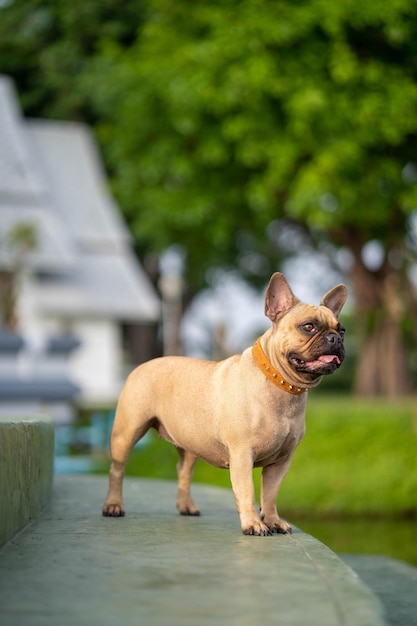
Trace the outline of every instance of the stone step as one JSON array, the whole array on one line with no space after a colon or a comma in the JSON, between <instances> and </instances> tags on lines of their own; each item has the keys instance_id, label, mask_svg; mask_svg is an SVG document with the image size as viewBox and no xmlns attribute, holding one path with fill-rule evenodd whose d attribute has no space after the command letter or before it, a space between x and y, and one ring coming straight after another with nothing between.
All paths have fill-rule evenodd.
<instances>
[{"instance_id":1,"label":"stone step","mask_svg":"<svg viewBox=\"0 0 417 626\"><path fill-rule=\"evenodd\" d=\"M48 419L40 416L15 419L0 417L0 547L31 521L49 501L52 483L54 444L54 428L52 422Z\"/></svg>"}]
</instances>

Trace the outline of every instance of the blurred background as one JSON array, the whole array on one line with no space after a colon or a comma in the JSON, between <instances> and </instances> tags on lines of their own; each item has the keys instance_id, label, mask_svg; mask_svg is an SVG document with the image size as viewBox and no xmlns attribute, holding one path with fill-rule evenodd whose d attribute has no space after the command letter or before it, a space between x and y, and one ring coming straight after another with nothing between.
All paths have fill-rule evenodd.
<instances>
[{"instance_id":1,"label":"blurred background","mask_svg":"<svg viewBox=\"0 0 417 626\"><path fill-rule=\"evenodd\" d=\"M56 471L106 471L108 442L116 401L125 377L136 364L165 353L220 359L246 348L269 326L263 315L263 292L272 271L284 271L297 297L317 304L326 290L342 280L349 286L349 301L343 313L348 356L342 368L310 395L306 433L280 495L281 512L337 550L389 554L417 564L414 530L417 513L417 353L417 6L413 1L293 0L230 0L210 3L160 0L71 0L0 0L0 412L9 415L48 411L57 426ZM175 450L149 435L133 453L128 469L130 474L175 478ZM199 463L195 479L229 486L229 475Z\"/></svg>"}]
</instances>

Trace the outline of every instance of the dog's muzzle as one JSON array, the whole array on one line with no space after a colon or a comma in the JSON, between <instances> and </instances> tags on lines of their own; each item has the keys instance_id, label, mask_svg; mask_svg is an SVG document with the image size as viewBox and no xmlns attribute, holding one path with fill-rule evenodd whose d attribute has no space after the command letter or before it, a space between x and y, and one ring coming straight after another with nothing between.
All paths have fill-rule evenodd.
<instances>
[{"instance_id":1,"label":"dog's muzzle","mask_svg":"<svg viewBox=\"0 0 417 626\"><path fill-rule=\"evenodd\" d=\"M345 353L343 342L343 338L336 331L328 331L322 335L319 342L314 346L314 350L311 357L307 358L296 353L290 353L288 357L289 362L294 369L298 372L312 374L319 376L332 373L340 367L344 359Z\"/></svg>"}]
</instances>

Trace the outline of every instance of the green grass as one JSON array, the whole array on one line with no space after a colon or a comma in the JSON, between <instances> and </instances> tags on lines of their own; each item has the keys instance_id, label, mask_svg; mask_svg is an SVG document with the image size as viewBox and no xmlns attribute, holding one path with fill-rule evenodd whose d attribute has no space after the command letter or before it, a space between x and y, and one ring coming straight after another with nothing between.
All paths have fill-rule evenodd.
<instances>
[{"instance_id":1,"label":"green grass","mask_svg":"<svg viewBox=\"0 0 417 626\"><path fill-rule=\"evenodd\" d=\"M311 395L307 411L307 432L294 457L291 469L283 484L280 496L280 505L286 509L320 516L329 515L404 516L417 514L417 403L414 398L395 402L384 400L367 400L336 396L323 397Z\"/></svg>"},{"instance_id":2,"label":"green grass","mask_svg":"<svg viewBox=\"0 0 417 626\"><path fill-rule=\"evenodd\" d=\"M282 486L278 501L279 509L284 517L298 516L319 517L355 516L396 517L417 515L417 400L411 398L398 401L356 399L347 395L324 395L312 392L309 399L307 411L307 433L294 455L292 466ZM177 455L174 447L153 435L148 435L147 443L132 452L127 468L127 475L176 479L175 470ZM229 471L213 468L199 460L195 469L194 480L230 488ZM259 491L260 470L254 470L254 481Z\"/></svg>"}]
</instances>

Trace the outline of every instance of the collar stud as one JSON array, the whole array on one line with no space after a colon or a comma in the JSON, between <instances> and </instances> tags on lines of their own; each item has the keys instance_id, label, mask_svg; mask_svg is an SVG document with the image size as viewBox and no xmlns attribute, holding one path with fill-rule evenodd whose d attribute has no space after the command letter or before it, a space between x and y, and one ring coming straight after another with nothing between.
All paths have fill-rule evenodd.
<instances>
[{"instance_id":1,"label":"collar stud","mask_svg":"<svg viewBox=\"0 0 417 626\"><path fill-rule=\"evenodd\" d=\"M256 364L264 373L267 378L287 392L293 395L300 395L306 392L308 388L301 388L289 383L272 365L263 350L260 343L260 338L258 338L252 348L252 355Z\"/></svg>"}]
</instances>

